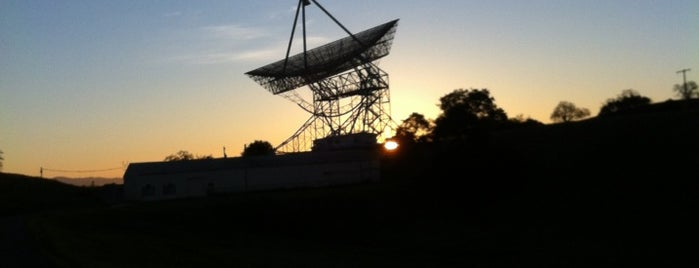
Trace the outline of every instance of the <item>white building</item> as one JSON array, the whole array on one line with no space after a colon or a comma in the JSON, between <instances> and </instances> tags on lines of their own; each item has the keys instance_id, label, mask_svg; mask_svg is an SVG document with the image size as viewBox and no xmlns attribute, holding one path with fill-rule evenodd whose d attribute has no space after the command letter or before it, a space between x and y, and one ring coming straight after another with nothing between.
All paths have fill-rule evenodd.
<instances>
[{"instance_id":1,"label":"white building","mask_svg":"<svg viewBox=\"0 0 699 268\"><path fill-rule=\"evenodd\" d=\"M172 199L177 198L206 196L211 194L308 187L315 187L376 181L380 180L380 161L377 149L360 148L297 153L278 155L161 162L131 163L124 174L124 191L125 199L139 201Z\"/></svg>"}]
</instances>

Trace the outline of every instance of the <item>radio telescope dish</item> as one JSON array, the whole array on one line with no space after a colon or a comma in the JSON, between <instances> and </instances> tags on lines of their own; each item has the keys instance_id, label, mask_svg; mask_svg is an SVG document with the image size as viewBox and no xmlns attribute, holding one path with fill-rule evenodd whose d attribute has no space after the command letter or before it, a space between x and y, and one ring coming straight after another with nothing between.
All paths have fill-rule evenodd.
<instances>
[{"instance_id":1,"label":"radio telescope dish","mask_svg":"<svg viewBox=\"0 0 699 268\"><path fill-rule=\"evenodd\" d=\"M375 141L381 135L385 135L395 124L390 116L390 99L388 87L388 74L379 68L375 62L389 54L399 19L393 20L355 34L349 31L315 0L299 0L286 58L244 73L274 95L282 95L312 115L293 135L275 148L278 153L327 149L329 145L352 139L366 141L368 136ZM312 3L316 5L350 36L345 37L310 50L306 50L305 8ZM290 50L300 11L302 15L303 31L303 52L289 57ZM295 90L308 85L312 94L312 101L305 99ZM353 137L350 139L342 139L342 137Z\"/></svg>"},{"instance_id":2,"label":"radio telescope dish","mask_svg":"<svg viewBox=\"0 0 699 268\"><path fill-rule=\"evenodd\" d=\"M343 38L308 51L297 54L287 59L283 59L246 73L250 77L275 95L284 92L298 88L348 70L355 67L381 58L389 54L398 20L394 20L353 35Z\"/></svg>"}]
</instances>

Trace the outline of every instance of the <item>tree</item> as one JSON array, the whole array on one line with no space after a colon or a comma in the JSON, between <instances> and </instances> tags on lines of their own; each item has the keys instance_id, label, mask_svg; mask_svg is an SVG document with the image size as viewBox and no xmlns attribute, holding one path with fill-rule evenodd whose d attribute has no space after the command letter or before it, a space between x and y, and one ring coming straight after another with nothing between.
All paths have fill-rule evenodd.
<instances>
[{"instance_id":1,"label":"tree","mask_svg":"<svg viewBox=\"0 0 699 268\"><path fill-rule=\"evenodd\" d=\"M605 103L601 108L598 114L600 116L605 116L616 113L630 110L649 105L651 103L651 99L647 97L641 95L633 89L627 89L622 91L622 93L615 98L608 99Z\"/></svg>"},{"instance_id":2,"label":"tree","mask_svg":"<svg viewBox=\"0 0 699 268\"><path fill-rule=\"evenodd\" d=\"M249 156L270 155L274 155L275 151L274 147L269 143L270 142L260 140L256 140L254 141L248 145L246 145L244 151L240 154L244 157Z\"/></svg>"},{"instance_id":3,"label":"tree","mask_svg":"<svg viewBox=\"0 0 699 268\"><path fill-rule=\"evenodd\" d=\"M567 101L561 101L554 109L550 117L551 120L556 123L561 122L568 122L585 118L590 115L590 111L586 108L580 108L576 107L576 105L571 102Z\"/></svg>"},{"instance_id":4,"label":"tree","mask_svg":"<svg viewBox=\"0 0 699 268\"><path fill-rule=\"evenodd\" d=\"M3 156L3 152L4 151L0 150L0 171L2 171L3 167L3 163L4 159Z\"/></svg>"},{"instance_id":5,"label":"tree","mask_svg":"<svg viewBox=\"0 0 699 268\"><path fill-rule=\"evenodd\" d=\"M402 141L413 142L428 142L432 139L430 137L433 127L433 123L427 119L421 114L413 112L400 124L396 130L396 138Z\"/></svg>"},{"instance_id":6,"label":"tree","mask_svg":"<svg viewBox=\"0 0 699 268\"><path fill-rule=\"evenodd\" d=\"M514 117L509 119L509 122L514 126L535 126L544 125L543 123L539 121L528 116L525 118L523 114L518 114L518 115Z\"/></svg>"},{"instance_id":7,"label":"tree","mask_svg":"<svg viewBox=\"0 0 699 268\"><path fill-rule=\"evenodd\" d=\"M210 155L199 156L196 156L189 152L185 150L181 150L177 152L177 153L169 155L170 156L165 157L164 161L185 161L199 159L210 159L214 158Z\"/></svg>"},{"instance_id":8,"label":"tree","mask_svg":"<svg viewBox=\"0 0 699 268\"><path fill-rule=\"evenodd\" d=\"M495 99L491 97L488 89L457 89L440 98L440 102L439 106L442 112L435 121L434 136L435 140L458 140L463 141L485 133L499 126L504 125L507 121L507 114L495 104Z\"/></svg>"},{"instance_id":9,"label":"tree","mask_svg":"<svg viewBox=\"0 0 699 268\"><path fill-rule=\"evenodd\" d=\"M687 100L685 99L690 99L695 97L699 97L699 90L696 82L692 81L688 81L685 86L685 84L679 85L681 84L675 84L673 88L673 91L681 98Z\"/></svg>"}]
</instances>

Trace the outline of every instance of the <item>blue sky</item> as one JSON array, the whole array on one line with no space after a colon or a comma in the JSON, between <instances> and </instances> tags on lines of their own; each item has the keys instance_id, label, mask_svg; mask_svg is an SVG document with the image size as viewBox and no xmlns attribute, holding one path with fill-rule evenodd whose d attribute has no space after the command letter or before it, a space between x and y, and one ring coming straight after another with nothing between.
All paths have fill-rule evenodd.
<instances>
[{"instance_id":1,"label":"blue sky","mask_svg":"<svg viewBox=\"0 0 699 268\"><path fill-rule=\"evenodd\" d=\"M291 29L296 1L268 0L264 1L80 0L62 1L0 0L0 150L4 151L4 172L38 175L39 167L72 170L110 169L129 162L158 161L179 150L220 157L224 145L229 155L238 155L246 143L264 139L276 145L288 137L309 117L292 102L270 94L243 73L283 58ZM699 68L699 1L436 1L390 0L326 1L318 1L351 31L357 32L394 19L400 19L391 53L378 64L390 77L392 116L401 121L414 111L436 119L438 98L458 88L486 88L511 118L520 114L549 124L549 116L559 101L570 101L596 114L606 99L615 97L625 89L633 89L657 103L676 97L671 88L683 79L676 71L690 67L687 78L694 81ZM344 32L317 8L310 6L307 15L310 47L317 46L345 36ZM124 171L88 175L120 177ZM45 176L73 176L77 174L49 174Z\"/></svg>"}]
</instances>

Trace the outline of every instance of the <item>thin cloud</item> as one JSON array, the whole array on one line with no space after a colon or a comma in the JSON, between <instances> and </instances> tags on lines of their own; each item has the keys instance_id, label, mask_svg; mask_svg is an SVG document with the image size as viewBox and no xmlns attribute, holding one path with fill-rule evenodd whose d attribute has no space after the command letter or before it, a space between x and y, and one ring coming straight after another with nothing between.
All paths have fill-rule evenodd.
<instances>
[{"instance_id":1,"label":"thin cloud","mask_svg":"<svg viewBox=\"0 0 699 268\"><path fill-rule=\"evenodd\" d=\"M272 35L268 29L257 27L248 27L238 24L230 24L228 25L217 25L194 28L189 31L180 32L179 42L176 44L184 44L180 48L179 55L169 57L169 60L191 64L216 64L236 62L245 60L266 59L271 58L271 56L265 56L272 53L265 51L268 49L260 49L260 43L268 43L259 39L269 39Z\"/></svg>"},{"instance_id":2,"label":"thin cloud","mask_svg":"<svg viewBox=\"0 0 699 268\"><path fill-rule=\"evenodd\" d=\"M282 46L280 41L275 45L264 48L243 50L236 53L230 53L233 55L229 59L236 61L270 62L282 59L285 54L287 45L286 40ZM307 37L307 47L310 49L327 43L329 39L322 37ZM302 52L302 40L297 38L293 42L295 49L292 49L290 56Z\"/></svg>"},{"instance_id":3,"label":"thin cloud","mask_svg":"<svg viewBox=\"0 0 699 268\"><path fill-rule=\"evenodd\" d=\"M312 48L326 44L333 41L326 37L316 36L307 36L306 41L308 49L312 49ZM295 38L293 42L298 45L301 46L303 41L301 38Z\"/></svg>"},{"instance_id":4,"label":"thin cloud","mask_svg":"<svg viewBox=\"0 0 699 268\"><path fill-rule=\"evenodd\" d=\"M189 52L170 58L171 60L193 64L220 64L242 62L253 62L262 63L275 61L283 58L288 44L288 36L284 34L275 34L271 29L259 27L249 27L238 24L231 24L227 25L216 25L197 28L194 35L196 39L188 47ZM309 36L306 38L308 50L330 42L329 38L318 36ZM297 35L293 40L291 54L301 53L303 44L301 37Z\"/></svg>"},{"instance_id":5,"label":"thin cloud","mask_svg":"<svg viewBox=\"0 0 699 268\"><path fill-rule=\"evenodd\" d=\"M229 25L207 26L202 28L202 31L211 38L226 40L252 40L266 37L270 36L269 32L265 29L254 27L247 27L236 24Z\"/></svg>"},{"instance_id":6,"label":"thin cloud","mask_svg":"<svg viewBox=\"0 0 699 268\"><path fill-rule=\"evenodd\" d=\"M240 49L233 51L222 51L224 50L209 51L187 55L174 57L173 60L192 64L219 64L243 62L269 62L278 60L283 56L283 52L277 47L268 47L270 48L250 49Z\"/></svg>"},{"instance_id":7,"label":"thin cloud","mask_svg":"<svg viewBox=\"0 0 699 268\"><path fill-rule=\"evenodd\" d=\"M173 60L194 64L217 64L241 62L256 62L260 63L271 62L282 59L285 54L288 41L284 41L278 40L275 44L267 46L251 48L257 44L249 44L244 47L232 45L225 49L216 49L204 51L200 53L194 53L190 55L174 57ZM328 39L323 37L307 37L307 45L309 49L313 48L326 43ZM302 41L296 38L290 55L293 55L301 52Z\"/></svg>"},{"instance_id":8,"label":"thin cloud","mask_svg":"<svg viewBox=\"0 0 699 268\"><path fill-rule=\"evenodd\" d=\"M211 53L203 53L194 55L173 57L173 60L187 63L192 64L214 64L225 63L235 61L237 57L235 53L221 53L213 52Z\"/></svg>"},{"instance_id":9,"label":"thin cloud","mask_svg":"<svg viewBox=\"0 0 699 268\"><path fill-rule=\"evenodd\" d=\"M282 56L282 52L275 48L273 49L265 49L245 51L235 54L235 60L248 61L270 61L279 60Z\"/></svg>"},{"instance_id":10,"label":"thin cloud","mask_svg":"<svg viewBox=\"0 0 699 268\"><path fill-rule=\"evenodd\" d=\"M297 6L295 4L294 6L290 6L288 9L280 11L276 11L268 13L267 18L271 20L284 19L289 18L293 18L294 15L296 11Z\"/></svg>"}]
</instances>

